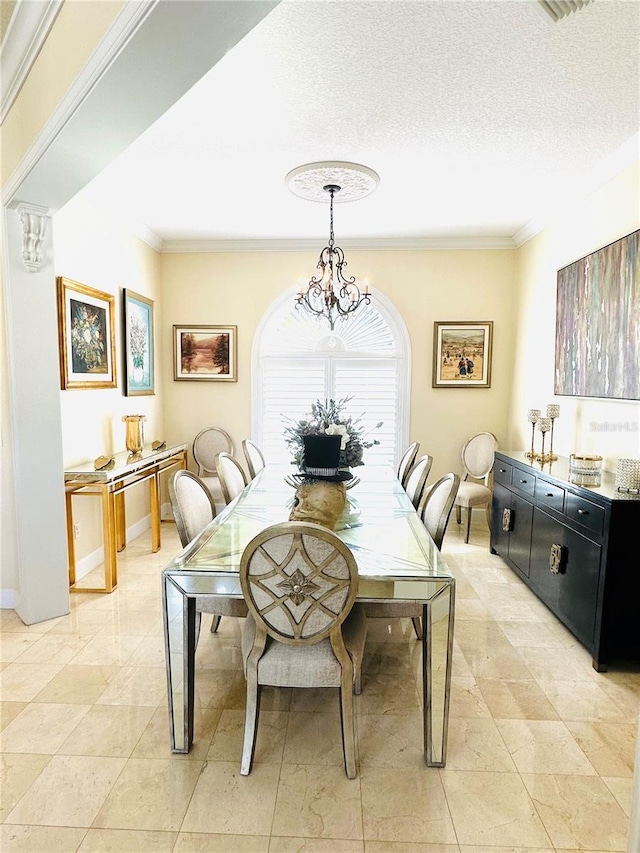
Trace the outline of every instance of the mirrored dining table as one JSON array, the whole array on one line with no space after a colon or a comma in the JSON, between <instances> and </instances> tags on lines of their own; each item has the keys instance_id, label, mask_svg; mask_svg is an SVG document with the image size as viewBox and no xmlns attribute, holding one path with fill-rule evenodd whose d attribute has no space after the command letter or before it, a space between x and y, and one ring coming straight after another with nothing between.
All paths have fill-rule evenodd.
<instances>
[{"instance_id":1,"label":"mirrored dining table","mask_svg":"<svg viewBox=\"0 0 640 853\"><path fill-rule=\"evenodd\" d=\"M427 766L445 766L450 693L455 597L455 580L391 468L364 465L356 470L361 481L347 492L347 506L335 532L349 546L357 561L359 578L358 601L410 601L422 606L423 630L422 645L422 693L424 724L424 753ZM242 597L239 575L242 552L251 539L268 526L288 520L295 491L285 480L293 467L267 465L249 484L163 571L163 607L171 747L174 753L188 753L194 739L195 655L199 629L198 600L219 597ZM363 691L366 691L366 669L363 673Z\"/></svg>"}]
</instances>

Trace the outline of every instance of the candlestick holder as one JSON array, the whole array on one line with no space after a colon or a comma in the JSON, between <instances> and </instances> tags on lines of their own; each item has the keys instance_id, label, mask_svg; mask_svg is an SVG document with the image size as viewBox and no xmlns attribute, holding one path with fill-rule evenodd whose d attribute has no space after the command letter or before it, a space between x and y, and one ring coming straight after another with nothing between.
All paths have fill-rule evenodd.
<instances>
[{"instance_id":1,"label":"candlestick holder","mask_svg":"<svg viewBox=\"0 0 640 853\"><path fill-rule=\"evenodd\" d=\"M549 455L545 453L545 435L551 428L551 419L547 417L543 418L540 418L537 423L537 427L542 435L542 445L541 452L536 458L543 464L548 461L551 461Z\"/></svg>"},{"instance_id":2,"label":"candlestick holder","mask_svg":"<svg viewBox=\"0 0 640 853\"><path fill-rule=\"evenodd\" d=\"M546 410L546 415L551 421L549 454L548 455L549 461L557 460L558 456L553 453L554 422L557 417L558 419L560 412L560 406L556 404L548 404Z\"/></svg>"},{"instance_id":3,"label":"candlestick holder","mask_svg":"<svg viewBox=\"0 0 640 853\"><path fill-rule=\"evenodd\" d=\"M535 409L528 410L527 418L532 426L531 448L529 452L525 453L526 458L535 459L537 454L535 452L534 447L535 427L541 415L541 410Z\"/></svg>"}]
</instances>

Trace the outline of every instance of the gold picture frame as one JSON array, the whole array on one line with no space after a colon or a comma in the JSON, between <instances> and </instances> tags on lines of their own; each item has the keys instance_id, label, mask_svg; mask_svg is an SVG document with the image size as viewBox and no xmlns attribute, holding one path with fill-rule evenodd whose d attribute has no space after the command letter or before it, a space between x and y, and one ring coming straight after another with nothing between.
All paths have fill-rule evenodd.
<instances>
[{"instance_id":1,"label":"gold picture frame","mask_svg":"<svg viewBox=\"0 0 640 853\"><path fill-rule=\"evenodd\" d=\"M100 388L117 388L115 351L115 296L64 277L57 277L58 325L61 390Z\"/></svg>"},{"instance_id":2,"label":"gold picture frame","mask_svg":"<svg viewBox=\"0 0 640 853\"><path fill-rule=\"evenodd\" d=\"M233 382L237 381L237 325L174 325L174 379L193 381L222 381Z\"/></svg>"},{"instance_id":3,"label":"gold picture frame","mask_svg":"<svg viewBox=\"0 0 640 853\"><path fill-rule=\"evenodd\" d=\"M493 328L493 321L453 321L439 322L434 322L433 365L432 387L463 388L489 388L491 384L491 371Z\"/></svg>"}]
</instances>

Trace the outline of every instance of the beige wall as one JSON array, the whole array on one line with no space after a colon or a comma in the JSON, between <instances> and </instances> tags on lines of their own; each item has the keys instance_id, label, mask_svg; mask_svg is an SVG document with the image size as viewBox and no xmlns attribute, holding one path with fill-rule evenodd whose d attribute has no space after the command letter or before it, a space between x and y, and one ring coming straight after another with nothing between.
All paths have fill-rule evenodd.
<instances>
[{"instance_id":1,"label":"beige wall","mask_svg":"<svg viewBox=\"0 0 640 853\"><path fill-rule=\"evenodd\" d=\"M509 440L513 448L529 447L531 435L525 420L528 408L546 408L546 403L557 402L561 407L560 419L556 422L554 448L563 456L573 452L596 453L604 456L604 467L614 471L617 457L640 457L640 405L636 402L553 396L556 287L556 278L558 269L640 228L640 163L636 164L619 174L574 207L567 207L546 230L522 246L518 252L519 301L518 305L514 389L508 416L511 424ZM637 352L630 356L638 359Z\"/></svg>"},{"instance_id":2,"label":"beige wall","mask_svg":"<svg viewBox=\"0 0 640 853\"><path fill-rule=\"evenodd\" d=\"M77 1L64 3L42 48L25 82L2 127L2 156L0 160L0 172L2 187L6 183L72 85L124 5L123 0Z\"/></svg>"},{"instance_id":3,"label":"beige wall","mask_svg":"<svg viewBox=\"0 0 640 853\"><path fill-rule=\"evenodd\" d=\"M411 393L411 440L420 440L423 450L434 456L433 475L460 469L459 452L464 439L478 430L491 430L503 444L507 431L507 413L513 366L512 362L515 294L515 250L355 251L346 250L351 274L367 279L393 302L407 324L412 346L413 366ZM314 272L316 257L313 252L174 254L162 256L162 298L164 322L159 336L165 377L165 424L169 441L191 441L198 430L208 425L220 425L232 434L237 448L250 431L251 349L256 327L270 304L286 290ZM432 336L434 320L494 320L493 382L490 389L435 389L431 388ZM172 324L236 324L238 328L238 383L172 381Z\"/></svg>"},{"instance_id":4,"label":"beige wall","mask_svg":"<svg viewBox=\"0 0 640 853\"><path fill-rule=\"evenodd\" d=\"M157 358L156 395L124 397L124 381L122 333L122 288L128 288L155 301L155 325L160 328L162 321L162 307L160 297L160 257L158 253L82 200L80 194L53 217L56 274L115 295L117 389L61 390L61 409L63 440L63 457L65 466L126 450L123 414L143 414L146 418L144 429L147 442L163 437L164 429L162 404L164 380L161 360ZM98 499L76 498L74 502L74 520L80 524L80 535L76 543L77 557L80 561L100 547L102 534ZM148 488L145 483L128 490L126 495L127 525L131 527L149 514Z\"/></svg>"}]
</instances>

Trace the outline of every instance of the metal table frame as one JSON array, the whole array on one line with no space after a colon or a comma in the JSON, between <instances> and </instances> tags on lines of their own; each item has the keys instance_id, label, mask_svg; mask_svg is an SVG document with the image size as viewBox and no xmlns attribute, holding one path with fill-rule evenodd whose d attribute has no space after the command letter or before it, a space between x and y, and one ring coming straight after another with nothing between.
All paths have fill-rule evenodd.
<instances>
[{"instance_id":1,"label":"metal table frame","mask_svg":"<svg viewBox=\"0 0 640 853\"><path fill-rule=\"evenodd\" d=\"M354 489L362 498L360 517L336 533L353 549L360 573L358 601L411 601L422 605L423 619L422 662L425 761L428 766L444 767L446 759L455 603L455 581L392 471L381 475L379 468L377 473L364 472L363 482ZM242 597L239 576L240 555L248 542L260 529L287 518L286 485L278 492L278 482L286 472L267 467L249 485L163 572L163 610L167 669L171 748L174 753L188 753L194 739L195 657L199 627L198 598ZM369 547L378 527L384 523L404 541L410 553L393 557ZM366 522L367 512L371 513L371 525ZM259 499L268 496L264 507ZM368 501L367 487L373 488ZM383 497L388 488L388 501Z\"/></svg>"},{"instance_id":2,"label":"metal table frame","mask_svg":"<svg viewBox=\"0 0 640 853\"><path fill-rule=\"evenodd\" d=\"M111 468L95 471L93 462L85 463L65 471L65 491L69 581L71 592L94 593L110 593L117 585L117 554L126 547L126 519L124 495L126 490L145 481L149 483L151 523L151 546L154 553L161 548L161 526L160 475L163 471L187 467L187 445L183 444L157 451L147 447L140 454L132 455L126 452L115 455ZM73 498L79 496L98 496L101 501L101 507L104 553L104 570L105 584L103 588L76 587L76 567L73 510Z\"/></svg>"}]
</instances>

